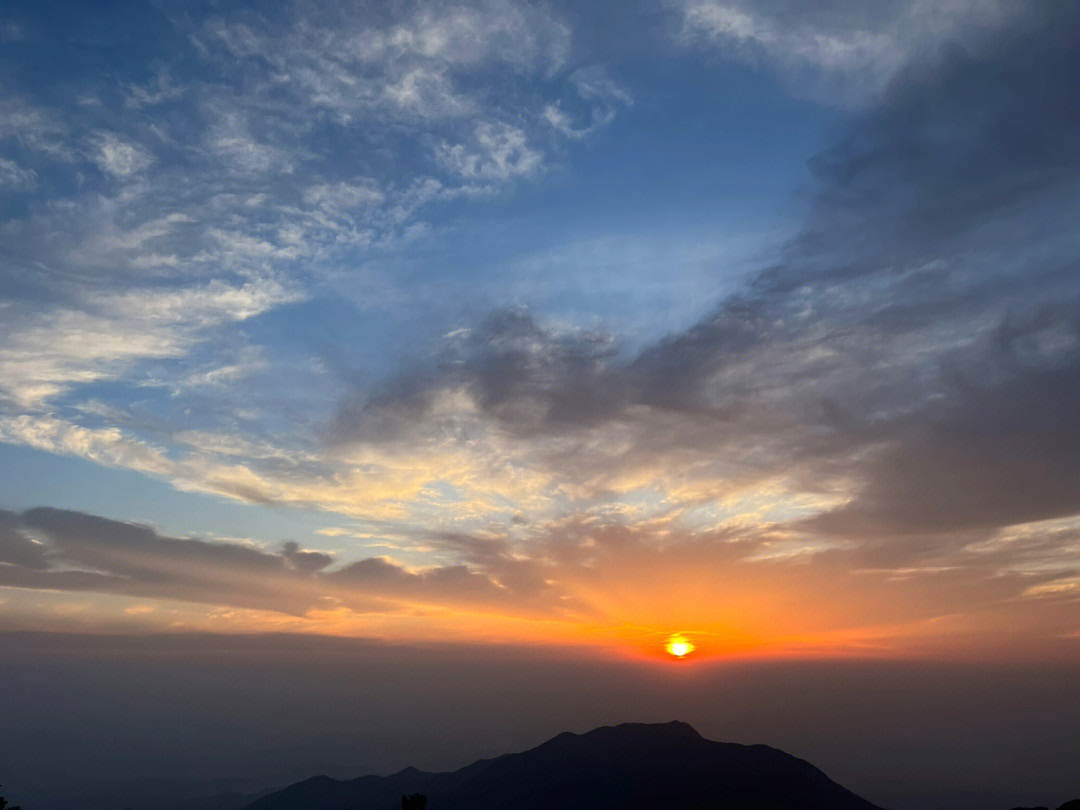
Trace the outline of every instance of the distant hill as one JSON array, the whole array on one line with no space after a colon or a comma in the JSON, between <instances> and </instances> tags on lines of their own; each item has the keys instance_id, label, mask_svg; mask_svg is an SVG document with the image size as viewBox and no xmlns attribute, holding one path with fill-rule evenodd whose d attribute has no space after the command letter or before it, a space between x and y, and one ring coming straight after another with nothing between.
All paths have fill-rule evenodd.
<instances>
[{"instance_id":1,"label":"distant hill","mask_svg":"<svg viewBox=\"0 0 1080 810\"><path fill-rule=\"evenodd\" d=\"M835 810L878 810L875 806L838 785L809 763L764 745L747 746L706 740L686 723L630 724L601 728L579 735L564 733L529 751L476 762L456 772L432 774L409 769L387 777L368 776L344 782L318 776L265 796L248 805L246 810L398 810L402 794L423 793L429 797L429 810L552 810Z\"/></svg>"},{"instance_id":2,"label":"distant hill","mask_svg":"<svg viewBox=\"0 0 1080 810\"><path fill-rule=\"evenodd\" d=\"M159 779L122 779L103 782L78 792L40 795L21 802L25 810L126 810L131 807L140 810L240 810L271 790L243 793L232 790L214 780L201 781L196 778L183 780Z\"/></svg>"}]
</instances>

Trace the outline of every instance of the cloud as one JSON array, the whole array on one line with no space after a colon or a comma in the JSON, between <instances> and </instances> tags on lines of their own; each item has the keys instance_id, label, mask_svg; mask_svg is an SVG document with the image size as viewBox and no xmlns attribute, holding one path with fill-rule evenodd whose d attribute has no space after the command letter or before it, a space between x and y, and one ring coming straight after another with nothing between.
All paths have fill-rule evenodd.
<instances>
[{"instance_id":1,"label":"cloud","mask_svg":"<svg viewBox=\"0 0 1080 810\"><path fill-rule=\"evenodd\" d=\"M5 511L0 511L0 564L11 565L33 570L41 570L48 566L45 546L24 536L17 528L18 515Z\"/></svg>"},{"instance_id":2,"label":"cloud","mask_svg":"<svg viewBox=\"0 0 1080 810\"><path fill-rule=\"evenodd\" d=\"M888 0L872 4L837 0L809 5L785 0L770 0L764 3L738 0L684 0L676 5L683 23L683 36L686 41L703 43L727 55L750 61L778 65L793 83L825 102L861 105L881 91L899 70L945 43L962 37L966 44L979 44L988 33L1000 28L1029 8L1028 4L983 0L956 3L949 0Z\"/></svg>"},{"instance_id":3,"label":"cloud","mask_svg":"<svg viewBox=\"0 0 1080 810\"><path fill-rule=\"evenodd\" d=\"M278 613L299 628L363 633L391 617L417 638L438 639L447 618L464 638L474 631L469 616L483 616L487 626L527 632L539 640L602 639L648 648L670 627L684 628L707 654L760 652L886 654L946 647L960 639L973 650L987 651L1026 630L1025 650L1053 649L1059 635L1074 629L1077 524L1033 524L1020 530L975 533L950 549L923 545L919 559L874 556L858 545L825 545L780 527L689 532L672 522L620 524L579 515L544 526L524 545L501 533L431 535L427 541L456 560L415 569L381 556L340 563L332 555L285 543L278 552L244 541L168 537L148 527L65 510L38 508L0 516L0 584L18 597L37 592L46 603L58 594L92 594L111 598L123 620L153 627L179 614L197 620L199 608L175 609L178 602L204 606L209 618L239 608L232 625L237 631L266 625Z\"/></svg>"},{"instance_id":4,"label":"cloud","mask_svg":"<svg viewBox=\"0 0 1080 810\"><path fill-rule=\"evenodd\" d=\"M333 184L320 184L309 187L304 193L304 203L319 207L330 213L339 215L352 209L376 205L385 201L385 196L373 179L363 179L354 183L340 182Z\"/></svg>"},{"instance_id":5,"label":"cloud","mask_svg":"<svg viewBox=\"0 0 1080 810\"><path fill-rule=\"evenodd\" d=\"M107 519L85 513L38 507L18 514L0 512L0 586L70 592L86 592L240 607L298 615L339 606L357 613L405 613L426 607L471 612L498 612L518 616L559 615L567 608L536 589L521 591L514 582L497 583L489 573L462 565L436 566L410 570L385 558L367 558L338 567L330 554L300 549L297 543L289 541L276 553L251 544L164 536L150 527Z\"/></svg>"},{"instance_id":6,"label":"cloud","mask_svg":"<svg viewBox=\"0 0 1080 810\"><path fill-rule=\"evenodd\" d=\"M103 172L121 178L125 178L138 173L149 167L153 159L146 151L137 145L125 141L111 133L98 133L94 139L95 147L94 161Z\"/></svg>"},{"instance_id":7,"label":"cloud","mask_svg":"<svg viewBox=\"0 0 1080 810\"><path fill-rule=\"evenodd\" d=\"M1080 296L1075 280L1076 141L1080 124L1072 88L1080 86L1072 9L1038 13L971 50L949 49L917 60L901 71L878 104L857 116L844 137L812 161L819 185L804 230L784 248L779 259L695 325L629 355L611 332L560 329L521 310L503 311L447 337L440 359L345 400L336 421L336 435L350 442L375 444L424 434L433 425L457 425L472 442L491 424L513 437L515 461L562 477L562 492L589 502L610 488L621 494L651 489L672 508L697 508L722 492L777 485L827 511L799 526L830 536L929 534L1000 527L1080 513L1069 411L1075 397ZM678 484L671 470L692 469L698 485ZM791 519L805 521L804 506Z\"/></svg>"},{"instance_id":8,"label":"cloud","mask_svg":"<svg viewBox=\"0 0 1080 810\"><path fill-rule=\"evenodd\" d=\"M0 360L3 376L0 392L19 407L34 409L69 386L122 377L138 360L184 356L204 335L224 325L246 320L281 304L298 300L299 294L268 278L233 287L215 280L204 286L166 289L138 289L116 293L103 293L84 301L81 308L55 307L44 312L11 312L0 332L3 336Z\"/></svg>"},{"instance_id":9,"label":"cloud","mask_svg":"<svg viewBox=\"0 0 1080 810\"><path fill-rule=\"evenodd\" d=\"M143 83L134 82L128 85L125 106L129 109L139 109L173 101L182 98L187 88L173 83L168 67L161 67L156 70L153 80Z\"/></svg>"},{"instance_id":10,"label":"cloud","mask_svg":"<svg viewBox=\"0 0 1080 810\"><path fill-rule=\"evenodd\" d=\"M562 103L551 103L544 108L543 117L554 129L567 137L577 139L584 138L610 124L615 118L620 108L632 106L633 98L628 89L612 79L601 66L591 66L576 70L571 76L571 80L581 100L585 102L588 109L588 118L583 122L575 124L575 116L563 109Z\"/></svg>"},{"instance_id":11,"label":"cloud","mask_svg":"<svg viewBox=\"0 0 1080 810\"><path fill-rule=\"evenodd\" d=\"M1029 354L1043 323L1030 330L1000 330L994 343L1003 356L983 360L998 367L1000 379L984 380L959 374L943 396L878 431L887 448L869 464L867 482L852 502L811 521L823 531L862 536L884 533L941 532L1024 523L1074 515L1080 510L1080 431L1072 414L1080 393L1080 332L1077 328L1080 309L1074 310L1066 344L1042 356Z\"/></svg>"},{"instance_id":12,"label":"cloud","mask_svg":"<svg viewBox=\"0 0 1080 810\"><path fill-rule=\"evenodd\" d=\"M793 9L787 8L771 17L765 17L729 4L699 0L687 4L684 9L686 24L714 41L730 41L737 45L755 43L768 52L794 60L803 61L826 70L837 69L850 71L858 69L887 70L896 68L903 56L893 39L887 35L857 28L826 33L807 24L802 28L789 27Z\"/></svg>"},{"instance_id":13,"label":"cloud","mask_svg":"<svg viewBox=\"0 0 1080 810\"><path fill-rule=\"evenodd\" d=\"M502 0L492 0L476 4L405 4L393 20L379 13L360 16L329 4L320 4L317 14L285 13L272 22L264 17L212 18L191 33L198 43L215 54L220 47L229 58L267 63L292 91L346 121L365 111L391 115L418 115L425 118L456 117L474 108L474 102L456 84L451 73L476 70L491 63L502 63L521 73L559 69L568 49L569 29L539 7ZM314 24L315 19L327 20L325 25Z\"/></svg>"},{"instance_id":14,"label":"cloud","mask_svg":"<svg viewBox=\"0 0 1080 810\"><path fill-rule=\"evenodd\" d=\"M343 124L357 123L362 119L421 121L468 120L484 114L488 105L467 89L464 79L501 63L520 76L558 71L566 57L570 31L563 23L539 7L505 0L491 0L473 4L404 4L392 15L373 9L364 14L326 3L294 8L274 18L239 14L186 23L193 39L210 60L243 65L247 70L270 69L266 76L278 93L282 88L317 115L330 115Z\"/></svg>"},{"instance_id":15,"label":"cloud","mask_svg":"<svg viewBox=\"0 0 1080 810\"><path fill-rule=\"evenodd\" d=\"M191 9L170 9L166 16L183 38L175 65L138 74L118 65L115 88L100 88L92 71L77 76L68 101L46 96L30 84L0 98L0 189L27 195L0 224L5 278L20 280L4 287L0 394L6 415L66 406L81 386L107 381L141 387L151 376L177 398L208 396L198 380L227 377L233 364L209 368L249 339L241 324L339 284L343 268L360 267L429 231L424 207L487 195L542 172L566 134L554 138L542 110L563 98L585 98L607 110L623 103L613 79L584 78L567 63L571 30L547 8L504 0L475 3L413 3L391 8L296 4L273 16L237 8L209 17ZM387 300L404 295L398 281L373 286ZM265 351L267 364L280 362L275 352Z\"/></svg>"},{"instance_id":16,"label":"cloud","mask_svg":"<svg viewBox=\"0 0 1080 810\"><path fill-rule=\"evenodd\" d=\"M439 150L439 159L451 172L468 181L493 181L504 183L518 177L531 175L540 168L542 159L540 152L530 147L527 137L521 129L509 125L484 123L477 127L474 140L470 145L444 143Z\"/></svg>"},{"instance_id":17,"label":"cloud","mask_svg":"<svg viewBox=\"0 0 1080 810\"><path fill-rule=\"evenodd\" d=\"M34 151L49 154L60 160L70 160L73 156L71 148L67 142L68 128L59 117L49 111L36 106L23 97L8 93L0 97L0 140L12 139L25 148Z\"/></svg>"},{"instance_id":18,"label":"cloud","mask_svg":"<svg viewBox=\"0 0 1080 810\"><path fill-rule=\"evenodd\" d=\"M37 185L37 175L33 170L24 168L11 160L0 158L0 189L12 191L30 191Z\"/></svg>"},{"instance_id":19,"label":"cloud","mask_svg":"<svg viewBox=\"0 0 1080 810\"><path fill-rule=\"evenodd\" d=\"M250 127L244 115L231 109L232 105L215 100L211 102L210 111L215 121L207 136L206 146L209 152L217 160L218 164L229 172L256 177L272 172L290 174L296 169L286 149L261 141L251 134Z\"/></svg>"},{"instance_id":20,"label":"cloud","mask_svg":"<svg viewBox=\"0 0 1080 810\"><path fill-rule=\"evenodd\" d=\"M608 420L628 403L627 393L621 389L617 368L612 364L618 348L613 338L602 332L550 329L538 324L528 311L519 309L493 313L478 327L456 337L437 369L399 377L374 397L361 396L343 405L334 430L339 437L367 441L391 440L431 414L439 402L439 393L463 392L471 405L513 431L526 434Z\"/></svg>"}]
</instances>

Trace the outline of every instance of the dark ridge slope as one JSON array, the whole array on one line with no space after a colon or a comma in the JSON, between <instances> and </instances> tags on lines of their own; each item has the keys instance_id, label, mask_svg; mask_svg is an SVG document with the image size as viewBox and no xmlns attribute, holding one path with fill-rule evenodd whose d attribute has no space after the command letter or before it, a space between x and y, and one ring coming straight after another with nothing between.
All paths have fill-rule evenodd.
<instances>
[{"instance_id":1,"label":"dark ridge slope","mask_svg":"<svg viewBox=\"0 0 1080 810\"><path fill-rule=\"evenodd\" d=\"M425 793L429 798L429 810L483 810L512 807L516 810L586 810L809 810L876 810L875 806L844 789L808 763L765 745L747 746L706 740L686 723L630 724L602 728L580 735L563 733L532 750L477 762L451 774L424 774L411 769L389 777L367 777L341 782L318 776L252 802L248 810L397 810L402 793Z\"/></svg>"}]
</instances>

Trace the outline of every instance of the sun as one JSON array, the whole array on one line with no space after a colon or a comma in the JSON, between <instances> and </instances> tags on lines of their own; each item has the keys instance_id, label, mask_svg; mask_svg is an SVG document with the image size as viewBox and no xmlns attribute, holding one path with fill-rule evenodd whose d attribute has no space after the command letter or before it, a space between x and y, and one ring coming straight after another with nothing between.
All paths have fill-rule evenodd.
<instances>
[{"instance_id":1,"label":"sun","mask_svg":"<svg viewBox=\"0 0 1080 810\"><path fill-rule=\"evenodd\" d=\"M674 634L669 639L666 646L666 651L673 656L677 658L683 658L695 649L695 645L693 644L681 634Z\"/></svg>"}]
</instances>

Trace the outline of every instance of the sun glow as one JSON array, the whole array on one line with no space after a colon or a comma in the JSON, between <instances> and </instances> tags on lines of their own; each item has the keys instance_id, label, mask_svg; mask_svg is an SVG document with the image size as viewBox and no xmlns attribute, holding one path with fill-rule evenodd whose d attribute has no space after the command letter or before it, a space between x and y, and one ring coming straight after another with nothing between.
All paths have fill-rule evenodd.
<instances>
[{"instance_id":1,"label":"sun glow","mask_svg":"<svg viewBox=\"0 0 1080 810\"><path fill-rule=\"evenodd\" d=\"M674 634L668 641L666 648L667 652L677 658L683 658L694 650L695 646L690 641L680 634Z\"/></svg>"}]
</instances>

